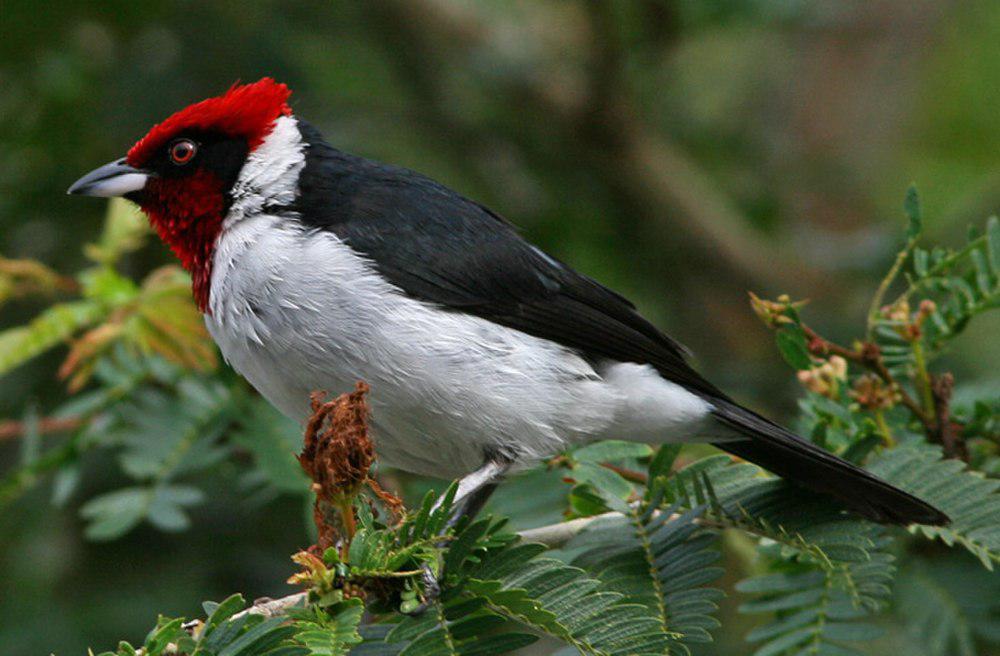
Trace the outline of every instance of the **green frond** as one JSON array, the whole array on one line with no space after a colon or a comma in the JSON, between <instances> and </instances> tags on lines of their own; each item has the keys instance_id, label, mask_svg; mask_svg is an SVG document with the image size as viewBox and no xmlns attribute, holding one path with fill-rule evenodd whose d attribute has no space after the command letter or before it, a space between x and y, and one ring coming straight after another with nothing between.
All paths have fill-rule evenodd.
<instances>
[{"instance_id":1,"label":"green frond","mask_svg":"<svg viewBox=\"0 0 1000 656\"><path fill-rule=\"evenodd\" d=\"M364 606L360 599L353 599L322 609L314 607L294 613L295 621L295 641L307 647L309 656L342 656L351 651L352 646L362 642L362 638L358 630L364 611Z\"/></svg>"},{"instance_id":2,"label":"green frond","mask_svg":"<svg viewBox=\"0 0 1000 656\"><path fill-rule=\"evenodd\" d=\"M193 633L186 629L182 618L171 619L161 618L156 627L149 633L142 646L142 656L167 656L180 653L202 656L309 656L311 652L295 640L297 629L285 616L267 618L258 614L237 614L246 605L241 595L234 595L218 605L206 605L213 611L200 629ZM105 652L99 656L135 656L139 651L123 641L115 652Z\"/></svg>"},{"instance_id":3,"label":"green frond","mask_svg":"<svg viewBox=\"0 0 1000 656\"><path fill-rule=\"evenodd\" d=\"M893 556L886 551L889 541L882 527L846 514L825 498L810 494L764 474L754 465L732 463L726 456L703 459L678 472L672 479L659 482L666 494L685 506L705 506L705 519L718 526L741 529L761 538L759 550L772 572L742 581L736 588L756 598L741 605L741 613L768 614L771 619L748 635L748 641L762 643L755 655L766 656L789 653L841 654L856 653L841 643L875 638L881 632L873 625L859 621L885 604L894 572Z\"/></svg>"},{"instance_id":4,"label":"green frond","mask_svg":"<svg viewBox=\"0 0 1000 656\"><path fill-rule=\"evenodd\" d=\"M979 314L1000 307L1000 265L997 254L1000 250L1000 221L993 217L988 220L984 234L972 234L964 247L955 251L939 248L928 251L917 247L912 250L907 273L908 286L894 303L909 300L918 295L934 299L937 305L925 325L926 341L937 351L949 340L961 333L972 318ZM884 350L895 345L903 347L891 321L879 318L876 334ZM886 357L891 368L905 363L908 347L899 350L901 361Z\"/></svg>"},{"instance_id":5,"label":"green frond","mask_svg":"<svg viewBox=\"0 0 1000 656\"><path fill-rule=\"evenodd\" d=\"M172 483L177 476L213 465L228 454L227 448L217 443L232 420L233 406L228 389L220 383L189 377L181 380L175 389L169 392L150 385L133 389L129 398L111 406L106 423L101 426L99 439L103 445L113 445L121 449L119 459L122 469L139 484L94 497L81 508L81 515L90 521L86 531L89 538L106 540L119 537L146 519L162 530L181 530L187 528L189 521L184 508L200 502L203 495L193 487Z\"/></svg>"},{"instance_id":6,"label":"green frond","mask_svg":"<svg viewBox=\"0 0 1000 656\"><path fill-rule=\"evenodd\" d=\"M942 459L940 449L932 446L902 446L885 452L874 458L869 468L874 474L936 506L950 516L951 524L943 527L919 526L916 530L930 539L939 539L947 545L961 545L978 558L985 568L992 570L1000 558L1000 480L985 477L969 470L962 461Z\"/></svg>"},{"instance_id":7,"label":"green frond","mask_svg":"<svg viewBox=\"0 0 1000 656\"><path fill-rule=\"evenodd\" d=\"M622 594L626 601L642 605L654 612L662 634L667 637L670 653L688 654L688 643L711 642L710 630L719 627L718 622L712 615L717 609L716 601L723 596L721 591L705 586L718 578L723 571L714 565L719 555L713 548L717 534L696 525L701 512L693 511L677 516L677 506L660 509L655 501L644 508L632 507L628 516L607 518L590 526L568 545L569 549L584 548L573 562L601 580L606 589Z\"/></svg>"},{"instance_id":8,"label":"green frond","mask_svg":"<svg viewBox=\"0 0 1000 656\"><path fill-rule=\"evenodd\" d=\"M11 328L0 333L0 374L4 374L40 354L66 341L81 329L92 325L102 320L108 311L105 306L92 300L80 300L51 306L26 325Z\"/></svg>"},{"instance_id":9,"label":"green frond","mask_svg":"<svg viewBox=\"0 0 1000 656\"><path fill-rule=\"evenodd\" d=\"M525 628L554 637L586 654L612 655L661 654L667 649L668 637L663 634L658 620L643 606L629 602L622 594L604 589L601 582L588 576L583 570L541 555L547 550L543 545L523 543L514 535L503 531L503 523L484 518L466 525L455 534L444 557L444 590L439 600L422 616L404 619L388 633L389 642L407 642L402 654L481 654L506 653L534 641L537 636L523 632ZM409 531L412 539L428 534L425 528ZM425 512L428 527L435 523L433 513Z\"/></svg>"}]
</instances>

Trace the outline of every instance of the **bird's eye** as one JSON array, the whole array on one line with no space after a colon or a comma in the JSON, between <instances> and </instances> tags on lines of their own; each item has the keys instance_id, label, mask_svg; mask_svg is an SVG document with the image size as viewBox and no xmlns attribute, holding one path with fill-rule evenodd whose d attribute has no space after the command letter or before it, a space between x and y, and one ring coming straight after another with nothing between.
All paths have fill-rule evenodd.
<instances>
[{"instance_id":1,"label":"bird's eye","mask_svg":"<svg viewBox=\"0 0 1000 656\"><path fill-rule=\"evenodd\" d=\"M189 139L178 139L170 145L169 150L170 159L174 164L183 165L191 161L197 152L197 144L193 141Z\"/></svg>"}]
</instances>

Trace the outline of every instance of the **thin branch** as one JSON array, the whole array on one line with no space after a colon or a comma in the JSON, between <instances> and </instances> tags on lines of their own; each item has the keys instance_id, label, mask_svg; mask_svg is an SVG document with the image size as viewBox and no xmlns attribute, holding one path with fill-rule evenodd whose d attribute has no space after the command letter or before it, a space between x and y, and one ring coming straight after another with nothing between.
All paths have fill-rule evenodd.
<instances>
[{"instance_id":1,"label":"thin branch","mask_svg":"<svg viewBox=\"0 0 1000 656\"><path fill-rule=\"evenodd\" d=\"M950 403L955 379L951 373L945 373L934 378L931 387L934 405L937 418L936 425L931 438L942 445L945 456L949 458L957 458L969 463L969 453L966 445L960 434L961 427L952 422L950 416Z\"/></svg>"},{"instance_id":2,"label":"thin branch","mask_svg":"<svg viewBox=\"0 0 1000 656\"><path fill-rule=\"evenodd\" d=\"M564 545L590 525L601 520L618 517L626 517L621 513L612 511L603 514L575 519L527 530L519 531L518 535L523 541L542 544L549 548L558 548ZM673 513L666 520L673 521L679 518L681 514ZM654 518L658 517L662 512L658 510L654 512ZM697 523L705 523L700 518Z\"/></svg>"},{"instance_id":3,"label":"thin branch","mask_svg":"<svg viewBox=\"0 0 1000 656\"><path fill-rule=\"evenodd\" d=\"M648 485L648 476L646 473L618 466L611 463L603 462L601 466L616 473L627 481L641 485Z\"/></svg>"},{"instance_id":4,"label":"thin branch","mask_svg":"<svg viewBox=\"0 0 1000 656\"><path fill-rule=\"evenodd\" d=\"M38 419L34 424L34 430L41 434L66 432L78 429L88 423L89 419L78 417L69 417L63 418L47 417ZM0 423L0 441L22 437L29 428L28 423L19 421L9 420Z\"/></svg>"},{"instance_id":5,"label":"thin branch","mask_svg":"<svg viewBox=\"0 0 1000 656\"><path fill-rule=\"evenodd\" d=\"M927 415L921 406L906 390L901 387L885 366L880 350L876 344L870 342L862 344L859 349L850 349L832 342L822 337L815 330L804 324L800 324L807 338L810 351L817 355L838 355L849 361L862 365L874 373L888 385L892 386L899 394L901 402L924 426L928 432L934 429L935 423L933 419Z\"/></svg>"},{"instance_id":6,"label":"thin branch","mask_svg":"<svg viewBox=\"0 0 1000 656\"><path fill-rule=\"evenodd\" d=\"M300 592L277 599L263 598L254 601L253 605L246 609L234 615L232 619L237 619L243 616L250 615L261 615L267 618L279 616L284 614L290 609L296 606L304 605L307 599L307 593Z\"/></svg>"},{"instance_id":7,"label":"thin branch","mask_svg":"<svg viewBox=\"0 0 1000 656\"><path fill-rule=\"evenodd\" d=\"M549 548L557 548L565 544L591 524L600 519L623 515L616 512L610 512L595 516L579 518L568 521L518 532L523 541L542 544Z\"/></svg>"}]
</instances>

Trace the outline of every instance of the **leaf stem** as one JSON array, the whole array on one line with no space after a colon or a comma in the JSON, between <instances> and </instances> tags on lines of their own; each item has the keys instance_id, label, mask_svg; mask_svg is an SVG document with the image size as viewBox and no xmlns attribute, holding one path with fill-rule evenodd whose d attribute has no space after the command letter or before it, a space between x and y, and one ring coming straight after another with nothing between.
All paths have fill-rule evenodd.
<instances>
[{"instance_id":1,"label":"leaf stem","mask_svg":"<svg viewBox=\"0 0 1000 656\"><path fill-rule=\"evenodd\" d=\"M882 306L884 297L892 283L898 275L916 243L916 238L910 238L903 249L898 253L892 266L877 288L869 307L867 318L866 340L871 341L874 335L874 329L877 322L879 311Z\"/></svg>"},{"instance_id":2,"label":"leaf stem","mask_svg":"<svg viewBox=\"0 0 1000 656\"><path fill-rule=\"evenodd\" d=\"M881 435L884 446L891 448L895 446L896 442L886 421L883 410L876 410L874 413L875 422Z\"/></svg>"},{"instance_id":3,"label":"leaf stem","mask_svg":"<svg viewBox=\"0 0 1000 656\"><path fill-rule=\"evenodd\" d=\"M929 269L923 277L913 282L893 301L893 305L897 304L905 300L907 300L923 286L927 280L934 278L945 271L957 262L979 248L987 245L987 236L983 235L971 241L970 241L962 248L944 258L935 265Z\"/></svg>"}]
</instances>

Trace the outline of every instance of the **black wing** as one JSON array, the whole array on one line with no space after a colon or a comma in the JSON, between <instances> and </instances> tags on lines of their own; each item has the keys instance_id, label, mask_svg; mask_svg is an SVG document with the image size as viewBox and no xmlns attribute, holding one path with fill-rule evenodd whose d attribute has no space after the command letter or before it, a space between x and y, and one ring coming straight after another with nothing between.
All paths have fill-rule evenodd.
<instances>
[{"instance_id":1,"label":"black wing","mask_svg":"<svg viewBox=\"0 0 1000 656\"><path fill-rule=\"evenodd\" d=\"M682 347L639 315L630 301L581 274L525 241L511 224L484 207L419 174L342 153L323 143L311 128L304 127L308 146L306 166L300 177L300 195L296 208L312 228L332 231L355 250L371 259L379 272L408 295L440 306L473 314L538 337L552 340L588 356L651 364L667 378L706 397L726 397L685 362Z\"/></svg>"}]
</instances>

